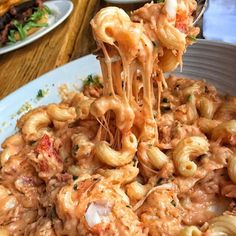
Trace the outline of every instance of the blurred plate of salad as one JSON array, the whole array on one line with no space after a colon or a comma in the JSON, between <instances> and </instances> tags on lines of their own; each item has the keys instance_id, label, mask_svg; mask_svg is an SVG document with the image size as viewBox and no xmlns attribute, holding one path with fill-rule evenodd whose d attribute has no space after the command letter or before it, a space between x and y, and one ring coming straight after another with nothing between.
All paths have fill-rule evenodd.
<instances>
[{"instance_id":1,"label":"blurred plate of salad","mask_svg":"<svg viewBox=\"0 0 236 236\"><path fill-rule=\"evenodd\" d=\"M35 41L54 29L62 23L71 13L73 9L73 4L71 1L59 0L53 0L44 2L44 9L35 9L34 13L28 18L26 22L22 23L17 20L13 20L11 29L8 32L7 38L8 40L6 44L0 46L0 55L17 49L27 45ZM29 34L30 30L32 32Z\"/></svg>"}]
</instances>

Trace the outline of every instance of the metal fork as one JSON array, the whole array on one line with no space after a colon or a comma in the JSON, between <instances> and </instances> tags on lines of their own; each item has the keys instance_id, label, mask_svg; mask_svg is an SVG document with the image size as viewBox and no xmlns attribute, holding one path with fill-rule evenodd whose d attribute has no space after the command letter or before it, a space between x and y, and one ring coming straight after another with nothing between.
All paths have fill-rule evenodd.
<instances>
[{"instance_id":1,"label":"metal fork","mask_svg":"<svg viewBox=\"0 0 236 236\"><path fill-rule=\"evenodd\" d=\"M197 4L198 4L196 12L195 11L193 25L197 25L195 24L200 20L208 5L208 0L197 0Z\"/></svg>"}]
</instances>

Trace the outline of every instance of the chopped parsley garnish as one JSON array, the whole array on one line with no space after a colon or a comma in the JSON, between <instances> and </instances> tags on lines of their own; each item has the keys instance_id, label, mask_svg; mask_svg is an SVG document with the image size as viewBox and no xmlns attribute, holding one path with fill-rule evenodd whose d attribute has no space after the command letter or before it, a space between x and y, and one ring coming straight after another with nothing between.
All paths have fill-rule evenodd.
<instances>
[{"instance_id":1,"label":"chopped parsley garnish","mask_svg":"<svg viewBox=\"0 0 236 236\"><path fill-rule=\"evenodd\" d=\"M188 35L187 38L192 41L196 41L197 40L196 36Z\"/></svg>"},{"instance_id":2,"label":"chopped parsley garnish","mask_svg":"<svg viewBox=\"0 0 236 236\"><path fill-rule=\"evenodd\" d=\"M187 97L187 102L192 102L193 100L193 95L192 94Z\"/></svg>"},{"instance_id":3,"label":"chopped parsley garnish","mask_svg":"<svg viewBox=\"0 0 236 236\"><path fill-rule=\"evenodd\" d=\"M101 82L100 81L98 76L88 75L86 79L85 81L84 79L84 86L88 86L92 85L97 86L102 88L103 86Z\"/></svg>"},{"instance_id":4,"label":"chopped parsley garnish","mask_svg":"<svg viewBox=\"0 0 236 236\"><path fill-rule=\"evenodd\" d=\"M37 98L42 98L43 96L43 91L41 89L38 91Z\"/></svg>"},{"instance_id":5,"label":"chopped parsley garnish","mask_svg":"<svg viewBox=\"0 0 236 236\"><path fill-rule=\"evenodd\" d=\"M43 98L46 94L47 92L41 89L39 89L37 95L36 94L36 99L39 100Z\"/></svg>"},{"instance_id":6,"label":"chopped parsley garnish","mask_svg":"<svg viewBox=\"0 0 236 236\"><path fill-rule=\"evenodd\" d=\"M176 207L176 203L173 199L171 202L171 204L175 207Z\"/></svg>"}]
</instances>

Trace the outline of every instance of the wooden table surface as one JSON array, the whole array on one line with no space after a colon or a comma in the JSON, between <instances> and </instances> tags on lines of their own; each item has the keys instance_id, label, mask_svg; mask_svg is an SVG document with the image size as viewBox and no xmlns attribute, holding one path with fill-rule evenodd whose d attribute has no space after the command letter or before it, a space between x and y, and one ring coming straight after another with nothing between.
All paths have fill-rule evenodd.
<instances>
[{"instance_id":1,"label":"wooden table surface","mask_svg":"<svg viewBox=\"0 0 236 236\"><path fill-rule=\"evenodd\" d=\"M32 80L47 72L72 60L89 53L96 47L92 37L91 30L89 22L101 5L99 0L72 0L74 4L74 10L68 19L58 27L43 37L33 43L15 51L0 56L0 99Z\"/></svg>"}]
</instances>

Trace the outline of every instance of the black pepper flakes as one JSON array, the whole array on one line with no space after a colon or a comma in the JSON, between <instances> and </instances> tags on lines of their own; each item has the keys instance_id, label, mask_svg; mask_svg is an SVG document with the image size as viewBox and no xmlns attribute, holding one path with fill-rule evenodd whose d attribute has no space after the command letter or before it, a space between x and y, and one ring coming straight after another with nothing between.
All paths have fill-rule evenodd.
<instances>
[{"instance_id":1,"label":"black pepper flakes","mask_svg":"<svg viewBox=\"0 0 236 236\"><path fill-rule=\"evenodd\" d=\"M74 183L73 189L76 191L78 187L77 182L75 185Z\"/></svg>"},{"instance_id":2,"label":"black pepper flakes","mask_svg":"<svg viewBox=\"0 0 236 236\"><path fill-rule=\"evenodd\" d=\"M175 207L176 207L176 203L173 199L171 202L171 204Z\"/></svg>"},{"instance_id":3,"label":"black pepper flakes","mask_svg":"<svg viewBox=\"0 0 236 236\"><path fill-rule=\"evenodd\" d=\"M156 185L161 185L164 179L161 177L157 180Z\"/></svg>"},{"instance_id":4,"label":"black pepper flakes","mask_svg":"<svg viewBox=\"0 0 236 236\"><path fill-rule=\"evenodd\" d=\"M78 178L78 176L74 176L73 174L73 180L79 179Z\"/></svg>"},{"instance_id":5,"label":"black pepper flakes","mask_svg":"<svg viewBox=\"0 0 236 236\"><path fill-rule=\"evenodd\" d=\"M122 88L124 88L124 81L122 79Z\"/></svg>"},{"instance_id":6,"label":"black pepper flakes","mask_svg":"<svg viewBox=\"0 0 236 236\"><path fill-rule=\"evenodd\" d=\"M161 107L161 112L163 112L163 113L171 110L170 106L164 106L166 107Z\"/></svg>"},{"instance_id":7,"label":"black pepper flakes","mask_svg":"<svg viewBox=\"0 0 236 236\"><path fill-rule=\"evenodd\" d=\"M77 144L75 145L73 145L72 150L72 154L74 157L79 149L79 145Z\"/></svg>"},{"instance_id":8,"label":"black pepper flakes","mask_svg":"<svg viewBox=\"0 0 236 236\"><path fill-rule=\"evenodd\" d=\"M203 92L208 93L209 93L209 90L207 86L206 85L204 90L206 90Z\"/></svg>"},{"instance_id":9,"label":"black pepper flakes","mask_svg":"<svg viewBox=\"0 0 236 236\"><path fill-rule=\"evenodd\" d=\"M180 89L180 85L178 84L177 84L174 89L177 91Z\"/></svg>"},{"instance_id":10,"label":"black pepper flakes","mask_svg":"<svg viewBox=\"0 0 236 236\"><path fill-rule=\"evenodd\" d=\"M169 102L168 98L163 98L162 101L164 103L168 103Z\"/></svg>"}]
</instances>

